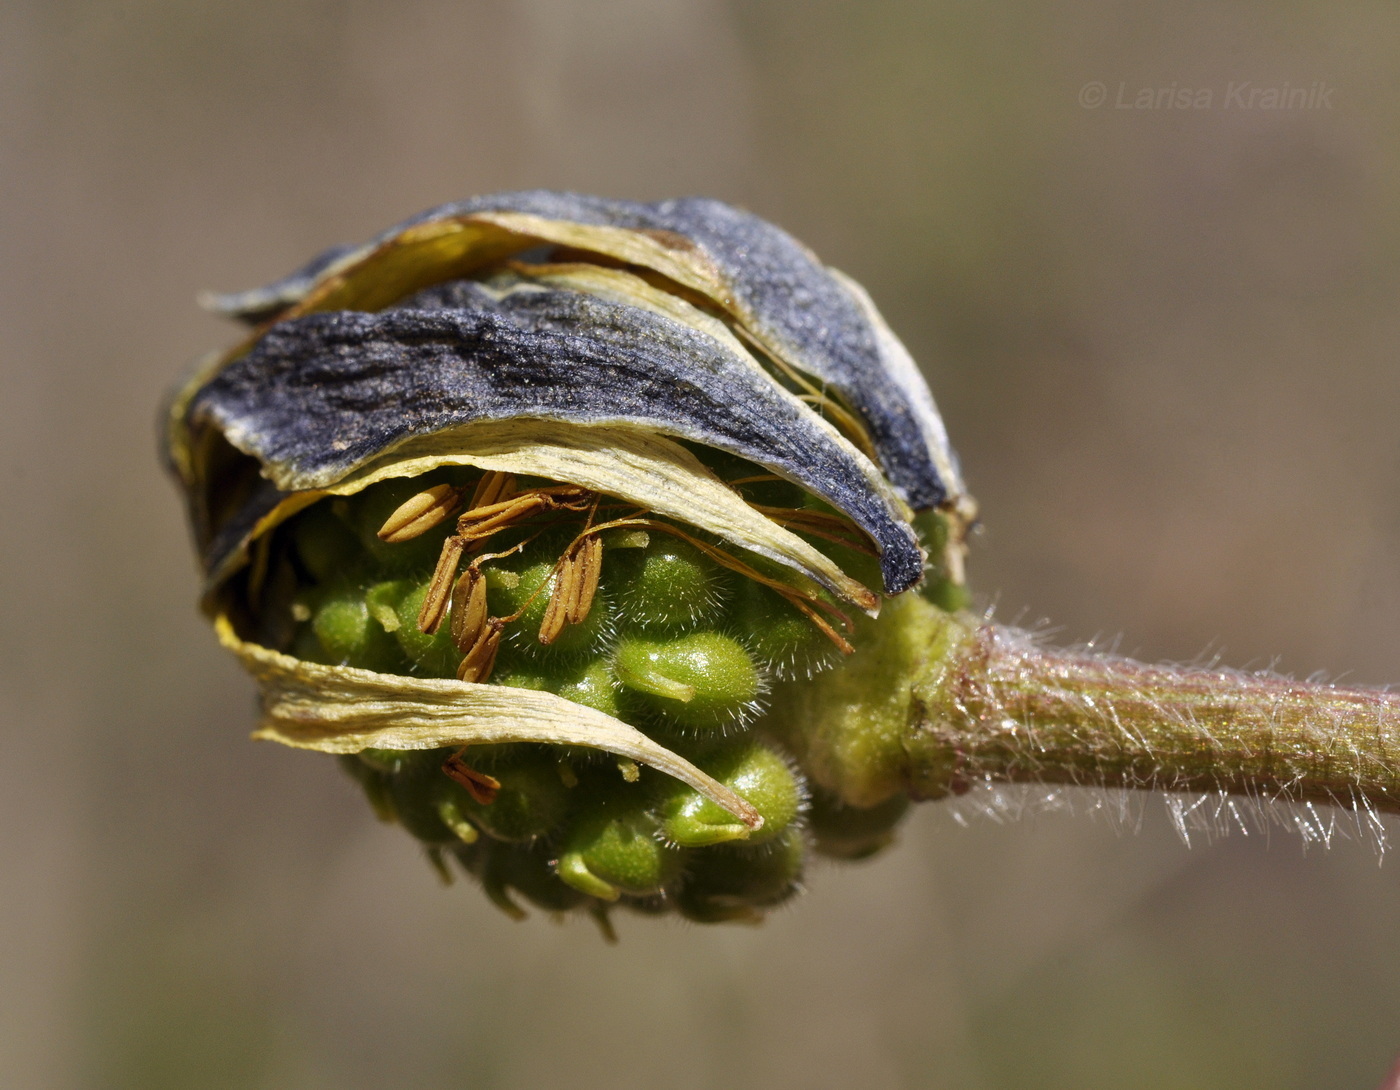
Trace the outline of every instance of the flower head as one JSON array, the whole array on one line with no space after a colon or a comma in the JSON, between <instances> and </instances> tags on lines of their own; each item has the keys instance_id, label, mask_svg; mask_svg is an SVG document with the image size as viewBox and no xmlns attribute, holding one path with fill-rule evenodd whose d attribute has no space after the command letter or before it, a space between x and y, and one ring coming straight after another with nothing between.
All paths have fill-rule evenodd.
<instances>
[{"instance_id":1,"label":"flower head","mask_svg":"<svg viewBox=\"0 0 1400 1090\"><path fill-rule=\"evenodd\" d=\"M931 589L946 602L961 580L961 535L972 509L932 399L911 360L861 289L771 224L716 201L692 199L643 204L537 191L478 198L418 215L363 246L332 251L266 289L211 299L216 308L255 326L248 340L205 364L171 401L168 458L184 489L206 579L204 601L223 639L257 676L263 695L262 737L343 755L381 813L398 819L440 858L448 848L503 906L515 892L550 909L624 901L642 909L677 907L695 919L747 918L795 890L808 843L806 777L760 715L774 683L827 667L860 640L857 616L923 584L928 560L914 526L920 511L935 540ZM823 839L848 856L888 839L888 826L860 811L842 832L842 799L817 797Z\"/></svg>"}]
</instances>

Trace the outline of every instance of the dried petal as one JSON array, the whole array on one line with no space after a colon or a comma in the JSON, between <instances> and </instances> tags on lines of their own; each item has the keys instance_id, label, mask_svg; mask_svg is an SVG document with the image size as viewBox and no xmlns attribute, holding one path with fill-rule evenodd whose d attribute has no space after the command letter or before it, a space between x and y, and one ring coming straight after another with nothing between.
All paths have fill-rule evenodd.
<instances>
[{"instance_id":1,"label":"dried petal","mask_svg":"<svg viewBox=\"0 0 1400 1090\"><path fill-rule=\"evenodd\" d=\"M531 417L588 425L628 424L727 450L799 482L850 517L879 545L887 594L906 590L922 578L923 558L897 498L877 469L822 419L753 362L733 355L717 340L661 315L568 291L517 292L499 300L469 284L452 287L451 308L317 314L278 323L247 355L234 361L205 385L189 406L193 425L216 425L236 447L259 458L269 476L283 488L323 488L389 447L416 435L476 423Z\"/></svg>"},{"instance_id":2,"label":"dried petal","mask_svg":"<svg viewBox=\"0 0 1400 1090\"><path fill-rule=\"evenodd\" d=\"M306 662L240 639L227 617L220 615L214 621L221 642L239 657L262 688L262 720L254 737L327 753L356 753L368 748L417 750L486 743L538 742L596 748L638 761L683 781L756 830L763 819L741 796L634 728L610 716L547 692L439 679L384 675L364 670Z\"/></svg>"},{"instance_id":3,"label":"dried petal","mask_svg":"<svg viewBox=\"0 0 1400 1090\"><path fill-rule=\"evenodd\" d=\"M432 283L466 275L505 256L548 241L650 270L708 299L743 325L764 348L845 394L870 429L884 469L915 509L956 504L965 492L942 424L920 382L911 383L892 333L872 326L868 301L850 290L851 282L821 265L805 247L781 230L750 214L713 200L693 198L647 204L543 191L524 191L479 197L430 210L388 230L364 246L331 250L288 278L255 291L209 299L215 308L256 322L291 307L287 317L322 309L377 309Z\"/></svg>"}]
</instances>

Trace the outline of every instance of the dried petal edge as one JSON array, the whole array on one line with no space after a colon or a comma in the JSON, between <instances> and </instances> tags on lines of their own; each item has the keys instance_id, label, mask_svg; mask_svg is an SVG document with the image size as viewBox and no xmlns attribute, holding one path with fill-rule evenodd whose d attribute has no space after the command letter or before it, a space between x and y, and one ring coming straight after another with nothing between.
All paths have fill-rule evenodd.
<instances>
[{"instance_id":1,"label":"dried petal edge","mask_svg":"<svg viewBox=\"0 0 1400 1090\"><path fill-rule=\"evenodd\" d=\"M762 817L747 801L685 760L627 724L605 714L550 693L498 685L384 674L357 668L310 663L240 639L226 615L214 618L220 643L237 655L259 684L262 701L261 723L252 737L325 753L352 754L367 748L432 749L464 745L532 742L593 747L648 765L687 784L755 830L762 826Z\"/></svg>"}]
</instances>

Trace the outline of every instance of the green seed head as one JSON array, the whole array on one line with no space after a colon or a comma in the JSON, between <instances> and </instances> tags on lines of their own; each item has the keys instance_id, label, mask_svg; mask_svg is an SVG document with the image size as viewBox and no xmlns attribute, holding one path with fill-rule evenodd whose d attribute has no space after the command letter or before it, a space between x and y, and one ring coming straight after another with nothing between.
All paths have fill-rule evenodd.
<instances>
[{"instance_id":1,"label":"green seed head","mask_svg":"<svg viewBox=\"0 0 1400 1090\"><path fill-rule=\"evenodd\" d=\"M454 751L365 750L346 763L378 812L437 851L447 847L503 910L518 916L524 902L551 912L618 902L640 912L677 912L704 921L751 919L796 891L807 846L807 786L795 762L778 742L735 731L753 719L770 675L803 679L840 661L829 636L773 588L720 567L698 547L660 531L605 530L602 577L586 617L565 625L551 645L537 639L564 556L578 529L528 528L472 554L486 580L488 616L509 619L491 684L552 693L656 734L754 807L764 822L754 831L696 790L595 750L576 746L474 745L458 754L461 761L501 784L491 802L484 802L442 769ZM440 550L403 542L390 546L365 540L406 498L427 488L422 480L375 484L351 500L314 506L292 521L290 537L312 579L291 601L299 657L384 671L453 678L463 654L453 643L450 613L433 635L417 626ZM812 840L826 854L855 859L885 846L906 802L902 796L866 812L820 792L810 820ZM754 560L764 579L781 574L764 560ZM774 501L792 485L764 483ZM411 562L393 554L396 549L416 551Z\"/></svg>"},{"instance_id":2,"label":"green seed head","mask_svg":"<svg viewBox=\"0 0 1400 1090\"><path fill-rule=\"evenodd\" d=\"M678 740L701 769L754 806L764 823L755 831L697 791L676 781L637 775L637 766L582 747L472 746L459 759L501 784L492 801L484 803L441 769L452 751L365 750L353 760L355 773L375 807L430 846L448 846L502 909L518 915L517 898L550 911L620 900L638 911L680 911L696 920L748 919L796 890L805 851L806 784L791 758L773 742L726 735L753 716L769 670L781 676L806 676L835 662L840 655L824 633L775 590L722 569L698 548L661 532L610 531L601 585L587 617L565 626L553 645L540 645L538 634L571 532L549 530L505 556L481 559L490 616L511 618L492 683L547 692ZM299 647L325 661L452 678L462 654L452 642L450 618L431 636L417 627L438 550L409 562L380 563L362 533L424 486L418 481L372 485L339 517L325 504L306 513L311 529L292 523L297 547L357 556L365 576L354 582L343 572L301 593ZM828 853L853 858L886 844L899 812L845 810L822 795L813 824L817 844Z\"/></svg>"}]
</instances>

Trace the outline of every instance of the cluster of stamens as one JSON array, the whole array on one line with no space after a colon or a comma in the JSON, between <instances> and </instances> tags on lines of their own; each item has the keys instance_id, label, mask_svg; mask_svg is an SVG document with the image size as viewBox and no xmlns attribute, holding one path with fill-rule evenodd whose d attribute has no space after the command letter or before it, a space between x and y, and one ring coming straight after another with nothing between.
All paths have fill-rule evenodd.
<instances>
[{"instance_id":1,"label":"cluster of stamens","mask_svg":"<svg viewBox=\"0 0 1400 1090\"><path fill-rule=\"evenodd\" d=\"M522 610L509 617L488 616L486 583L480 565L505 553L476 556L458 576L463 556L479 551L495 534L517 525L542 512L590 510L590 524L600 497L576 486L560 485L517 491L513 475L487 471L476 484L467 510L457 520L455 532L446 538L417 619L418 630L428 635L436 634L450 610L452 641L463 656L456 673L460 681L483 682L491 677L505 626L518 619ZM602 547L596 532L585 528L559 559L548 606L538 637L541 644L551 644L567 624L577 624L588 617L600 576ZM376 535L386 543L404 542L418 537L450 518L464 501L467 489L442 483L413 495L390 515Z\"/></svg>"}]
</instances>

